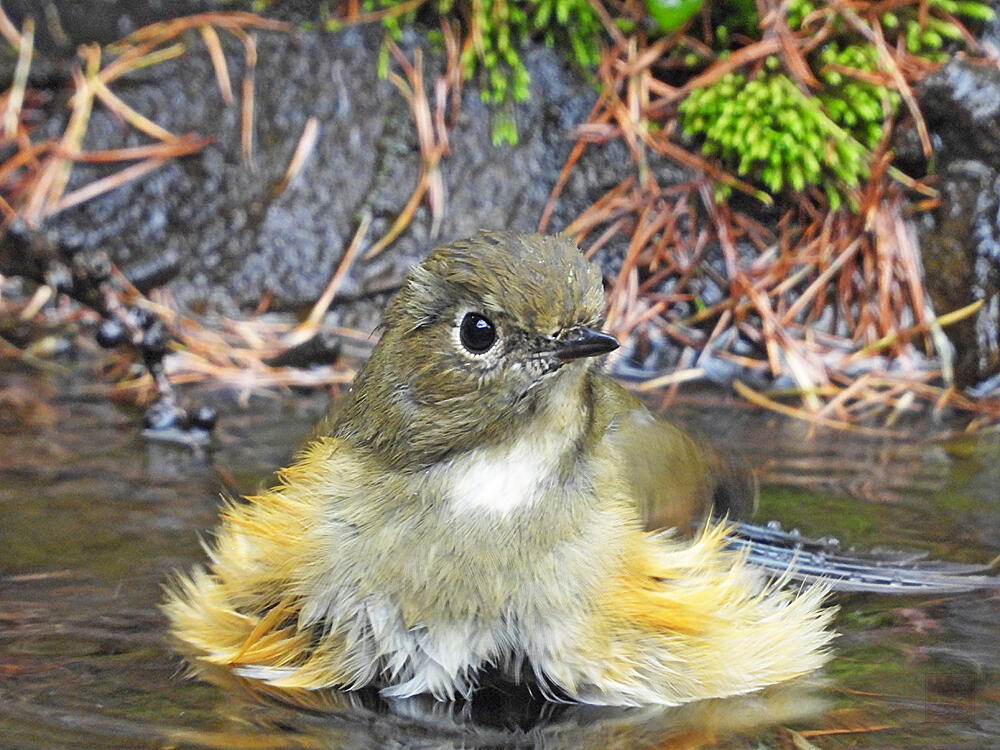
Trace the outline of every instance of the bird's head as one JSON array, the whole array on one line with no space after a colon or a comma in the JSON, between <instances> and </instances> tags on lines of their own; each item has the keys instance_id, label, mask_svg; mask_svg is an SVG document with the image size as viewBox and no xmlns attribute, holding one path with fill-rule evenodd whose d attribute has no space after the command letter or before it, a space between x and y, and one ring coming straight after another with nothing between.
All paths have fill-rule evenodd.
<instances>
[{"instance_id":1,"label":"bird's head","mask_svg":"<svg viewBox=\"0 0 1000 750\"><path fill-rule=\"evenodd\" d=\"M604 303L600 271L565 237L482 231L472 238L437 248L411 272L385 314L383 335L366 367L357 378L352 399L335 429L335 434L354 437L396 460L427 465L449 454L502 441L527 426L533 415L546 408L578 409L579 388L596 361L590 358L614 350L619 344L612 336L600 332Z\"/></svg>"}]
</instances>

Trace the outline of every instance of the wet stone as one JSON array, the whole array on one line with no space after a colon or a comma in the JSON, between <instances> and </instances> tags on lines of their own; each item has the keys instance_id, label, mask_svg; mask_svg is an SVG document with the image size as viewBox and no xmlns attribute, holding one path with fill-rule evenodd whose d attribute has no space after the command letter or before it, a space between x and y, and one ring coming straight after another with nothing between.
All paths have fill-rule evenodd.
<instances>
[{"instance_id":1,"label":"wet stone","mask_svg":"<svg viewBox=\"0 0 1000 750\"><path fill-rule=\"evenodd\" d=\"M928 289L937 315L945 314L981 299L985 303L979 313L944 329L956 350L955 373L958 384L970 386L1000 373L1000 344L997 331L1000 326L1000 158L1000 71L955 59L927 79L920 87L920 99L926 121L934 136L936 167L939 178L940 204L934 211L919 215L917 225Z\"/></svg>"},{"instance_id":2,"label":"wet stone","mask_svg":"<svg viewBox=\"0 0 1000 750\"><path fill-rule=\"evenodd\" d=\"M241 158L239 106L223 104L208 55L196 44L184 56L120 79L116 91L128 104L173 133L214 137L215 141L198 154L173 161L141 179L52 218L50 225L59 238L74 237L87 247L106 251L120 267L140 269L170 257L168 287L181 304L194 311L219 310L230 314L255 307L265 293L273 294L271 310L297 310L313 304L336 268L363 212L372 214L369 243L389 229L417 183L420 157L412 113L394 85L376 75L381 28L370 25L336 32L259 32L255 84L254 167ZM412 264L438 243L469 235L481 227L533 231L572 145L571 128L584 121L597 93L559 51L540 46L522 52L532 77L531 100L514 108L521 138L517 146L494 147L491 142L492 114L474 84L465 86L457 123L449 133L451 153L439 163L446 196L444 217L435 236L430 211L421 205L409 229L380 258L357 261L332 312L371 330L379 315L337 310L339 302L373 297L375 314ZM548 230L558 231L629 172L629 158L623 148L588 149L557 205ZM146 140L99 106L93 113L84 147L106 149L139 145ZM309 117L319 121L319 137L305 165L280 194L275 194ZM70 191L110 172L106 165L77 165L68 187ZM222 34L232 78L237 83L244 69L242 46ZM662 186L684 179L687 174L663 159L651 164ZM51 108L50 136L60 131L65 100L56 98ZM425 80L433 80L443 63L436 54L425 54ZM421 38L412 32L402 40L409 54Z\"/></svg>"}]
</instances>

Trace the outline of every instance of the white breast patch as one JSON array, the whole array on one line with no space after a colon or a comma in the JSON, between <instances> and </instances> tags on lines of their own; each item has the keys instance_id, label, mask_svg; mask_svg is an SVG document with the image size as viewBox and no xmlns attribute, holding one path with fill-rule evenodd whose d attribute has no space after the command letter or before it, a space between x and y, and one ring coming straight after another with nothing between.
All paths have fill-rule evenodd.
<instances>
[{"instance_id":1,"label":"white breast patch","mask_svg":"<svg viewBox=\"0 0 1000 750\"><path fill-rule=\"evenodd\" d=\"M477 449L455 459L448 467L446 485L455 513L488 512L502 516L521 506L530 505L540 498L552 485L564 447L561 440L548 440L546 446L531 438L521 438L512 446L503 450L495 448Z\"/></svg>"}]
</instances>

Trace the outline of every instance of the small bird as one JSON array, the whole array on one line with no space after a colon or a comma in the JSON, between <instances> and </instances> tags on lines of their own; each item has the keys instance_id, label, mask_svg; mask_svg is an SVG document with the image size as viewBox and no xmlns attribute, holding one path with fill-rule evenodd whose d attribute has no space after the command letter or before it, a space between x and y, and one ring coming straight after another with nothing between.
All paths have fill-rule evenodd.
<instances>
[{"instance_id":1,"label":"small bird","mask_svg":"<svg viewBox=\"0 0 1000 750\"><path fill-rule=\"evenodd\" d=\"M601 329L604 304L601 274L566 237L482 231L470 239L439 247L411 272L385 312L383 334L346 399L268 493L227 504L205 566L169 586L165 609L172 631L195 664L223 665L242 677L280 688L378 688L385 698L429 694L442 701L468 697L488 673L530 683L546 698L610 705L668 704L746 693L818 669L828 658L833 608L823 606L827 588L822 582L791 588L784 577L770 581L728 544L726 522L709 521L710 514L742 518L753 510L757 486L747 469L651 414L636 398L598 370L599 358L619 344Z\"/></svg>"}]
</instances>

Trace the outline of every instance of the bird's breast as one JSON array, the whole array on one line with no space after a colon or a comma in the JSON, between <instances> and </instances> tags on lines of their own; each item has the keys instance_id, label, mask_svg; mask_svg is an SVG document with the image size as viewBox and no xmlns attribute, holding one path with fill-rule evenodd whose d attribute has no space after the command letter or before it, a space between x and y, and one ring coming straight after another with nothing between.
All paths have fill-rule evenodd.
<instances>
[{"instance_id":1,"label":"bird's breast","mask_svg":"<svg viewBox=\"0 0 1000 750\"><path fill-rule=\"evenodd\" d=\"M440 480L445 502L455 516L485 515L494 521L508 516L518 510L532 507L557 490L565 481L563 472L566 461L566 447L561 441L522 437L510 445L475 449L453 459L441 471Z\"/></svg>"}]
</instances>

